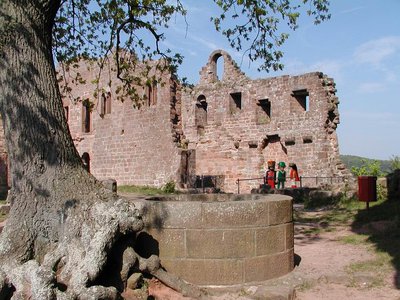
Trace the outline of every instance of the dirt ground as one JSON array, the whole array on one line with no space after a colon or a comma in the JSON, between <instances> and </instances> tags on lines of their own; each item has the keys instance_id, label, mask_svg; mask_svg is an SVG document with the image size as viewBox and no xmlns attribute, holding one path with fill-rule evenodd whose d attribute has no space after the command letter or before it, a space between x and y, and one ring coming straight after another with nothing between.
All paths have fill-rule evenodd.
<instances>
[{"instance_id":1,"label":"dirt ground","mask_svg":"<svg viewBox=\"0 0 400 300\"><path fill-rule=\"evenodd\" d=\"M296 207L301 210L301 217L309 221L300 221L295 223L295 239L296 267L292 273L272 284L268 283L262 285L246 286L235 292L231 291L213 296L209 295L206 299L225 300L270 299L274 300L287 299L293 299L292 295L287 296L283 290L289 286L295 286L294 299L303 300L335 300L340 299L363 300L387 299L394 300L400 300L400 290L396 288L395 278L396 272L395 268L389 263L376 266L377 255L372 246L366 243L345 243L344 239L356 236L350 225L338 222L328 225L323 222L315 222L311 220L329 212L323 210L307 212L303 211L301 207ZM170 291L160 283L150 283L150 291L154 298L163 300L176 299L189 299ZM355 265L360 265L359 269L351 269ZM270 294L271 288L278 292ZM384 225L376 227L384 229Z\"/></svg>"},{"instance_id":2,"label":"dirt ground","mask_svg":"<svg viewBox=\"0 0 400 300\"><path fill-rule=\"evenodd\" d=\"M376 266L377 254L370 245L363 243L347 244L344 240L355 235L351 230L350 225L334 225L324 229L320 232L312 233L319 226L324 224L306 223L295 223L295 253L301 257L301 261L294 271L302 279L302 283L296 289L296 299L304 300L319 299L349 299L353 300L376 299L387 299L400 300L400 290L396 288L396 270L390 263ZM309 218L325 212L304 212ZM355 265L361 266L357 269L351 269Z\"/></svg>"},{"instance_id":3,"label":"dirt ground","mask_svg":"<svg viewBox=\"0 0 400 300\"><path fill-rule=\"evenodd\" d=\"M257 285L250 285L232 289L227 289L217 292L213 290L203 299L222 300L231 300L270 299L274 300L293 299L293 294L286 291L295 285L294 299L305 300L317 300L322 299L326 300L349 299L353 300L380 299L400 300L400 291L396 286L395 278L396 272L395 268L389 263L380 264L376 265L377 254L370 245L363 243L345 243L344 239L355 236L349 224L337 223L333 225L312 221L327 212L322 210L318 211L306 212L300 206L295 209L299 212L302 220L295 222L295 239L296 267L292 273L271 284L269 282ZM125 299L141 299L180 300L189 299L170 289L154 279L149 282L149 297L138 297L138 295L126 295ZM377 224L378 230L384 228L386 224ZM359 264L361 267L354 269L350 267ZM5 224L0 224L0 233L1 227Z\"/></svg>"}]
</instances>

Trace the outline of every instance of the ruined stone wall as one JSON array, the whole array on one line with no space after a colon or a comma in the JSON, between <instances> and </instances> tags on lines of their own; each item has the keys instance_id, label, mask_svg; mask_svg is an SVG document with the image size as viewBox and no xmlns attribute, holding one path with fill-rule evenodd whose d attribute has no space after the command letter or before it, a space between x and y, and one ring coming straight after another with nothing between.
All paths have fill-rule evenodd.
<instances>
[{"instance_id":1,"label":"ruined stone wall","mask_svg":"<svg viewBox=\"0 0 400 300\"><path fill-rule=\"evenodd\" d=\"M75 85L70 81L71 93L67 94L63 101L68 118L69 127L78 152L82 155L86 152L90 159L90 172L100 180L111 178L117 179L118 186L126 184L161 186L170 181L179 181L181 155L180 142L182 132L180 118L180 97L175 80L169 75L152 73L148 74L149 78L155 75L159 80L152 84L150 95L146 85L136 87L141 103L140 108L136 107L130 99L118 100L116 91L122 83L114 77L102 76L98 85L95 79L99 71L98 66L94 63L82 63L78 68L70 69L68 78L74 78L77 73L86 81ZM85 109L82 105L88 98L90 102L91 110L90 131L86 132L84 121L85 117ZM111 101L111 105L102 103L102 96L107 97L107 101ZM93 94L96 88L101 90L96 98ZM146 78L142 81L146 83Z\"/></svg>"},{"instance_id":2,"label":"ruined stone wall","mask_svg":"<svg viewBox=\"0 0 400 300\"><path fill-rule=\"evenodd\" d=\"M144 65L138 65L135 72L142 80L136 87L140 107L135 107L130 99L124 98L118 99L117 91L121 83L115 76L115 66L106 64L98 81L99 67L96 61L80 62L65 72L59 72L65 110L73 139L80 154L89 157L91 173L101 180L111 178L116 179L118 184L152 185L159 187L172 180L184 187L190 187L197 175L216 175L224 192L237 192L237 179L260 178L264 176L268 160L296 163L305 185L314 186L324 182L322 178L317 183L313 177L349 176L349 172L340 160L336 128L339 123L338 100L333 79L317 72L296 76L285 76L253 80L245 76L226 52L218 50L211 54L209 60L200 72L200 83L192 88L182 88L170 74L163 74L154 67L157 62L151 62L147 74ZM259 185L262 180L241 182L240 191L244 193ZM0 147L0 171L6 172L6 151ZM219 60L223 60L223 70L217 70ZM8 176L2 175L0 185L6 182ZM84 123L89 114L90 122Z\"/></svg>"},{"instance_id":3,"label":"ruined stone wall","mask_svg":"<svg viewBox=\"0 0 400 300\"><path fill-rule=\"evenodd\" d=\"M254 80L247 78L238 68L226 52L219 50L212 53L206 66L200 72L200 83L183 94L183 126L189 149L194 149L196 158L195 173L201 175L225 175L224 187L227 192L237 192L236 179L263 177L268 160L297 163L300 176L316 176L327 177L344 175L347 171L339 159L338 145L336 133L336 127L339 122L338 103L333 80L318 72L295 76L286 76ZM241 192L249 192L251 188L258 185L259 181L241 182ZM223 59L223 67L222 78L217 78L217 63L218 59Z\"/></svg>"}]
</instances>

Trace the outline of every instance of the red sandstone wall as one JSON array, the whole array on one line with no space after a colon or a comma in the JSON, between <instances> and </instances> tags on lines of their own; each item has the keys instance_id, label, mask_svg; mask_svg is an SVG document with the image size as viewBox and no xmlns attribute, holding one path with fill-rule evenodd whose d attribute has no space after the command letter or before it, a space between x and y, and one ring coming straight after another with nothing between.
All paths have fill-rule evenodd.
<instances>
[{"instance_id":1,"label":"red sandstone wall","mask_svg":"<svg viewBox=\"0 0 400 300\"><path fill-rule=\"evenodd\" d=\"M339 176L346 171L339 159L338 144L335 130L339 121L338 104L333 81L320 73L311 73L299 76L286 76L256 80L250 80L240 72L228 54L222 51L215 51L210 57L208 64L202 69L200 82L193 90L183 95L183 126L190 148L196 150L196 175L225 175L225 192L237 192L236 179L241 178L252 178L264 176L267 160L272 160L296 163L301 176ZM207 124L199 129L195 119L196 102L199 97L207 100ZM261 114L256 102L261 99L268 99L271 103L270 120L260 119ZM305 112L294 97L293 91L307 90L309 94L309 107ZM241 92L241 110L232 111L230 94ZM221 54L224 60L224 72L220 81L216 77L215 61ZM259 182L241 183L241 192L249 192L251 188L257 186Z\"/></svg>"},{"instance_id":2,"label":"red sandstone wall","mask_svg":"<svg viewBox=\"0 0 400 300\"><path fill-rule=\"evenodd\" d=\"M71 72L79 72L86 81L86 84L79 84L74 86L70 95L64 99L64 106L68 106L69 116L69 127L79 153L87 152L90 157L90 172L99 179L113 178L117 180L118 185L130 184L141 185L151 185L159 187L172 180L177 181L179 177L180 153L176 136L176 130L171 122L171 102L174 95L170 85L171 81L171 76L163 76L163 83L159 82L157 88L156 104L150 106L145 105L140 108L133 108L132 100L118 101L116 95L116 89L119 83L115 78L111 78L113 83L109 86L110 77L106 76L101 79L99 87L111 93L111 114L100 115L100 97L94 98L93 93L95 86L92 82L98 71L97 66L84 64ZM82 132L82 100L88 97L94 104L92 115L92 130L88 133ZM142 87L138 87L138 93L141 97L145 92ZM80 97L80 101L73 101L72 99Z\"/></svg>"}]
</instances>

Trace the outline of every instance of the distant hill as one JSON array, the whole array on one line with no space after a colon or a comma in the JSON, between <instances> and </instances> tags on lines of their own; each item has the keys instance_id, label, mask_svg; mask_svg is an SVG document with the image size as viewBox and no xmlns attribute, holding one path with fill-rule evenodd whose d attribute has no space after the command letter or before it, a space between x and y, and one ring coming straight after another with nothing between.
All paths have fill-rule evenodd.
<instances>
[{"instance_id":1,"label":"distant hill","mask_svg":"<svg viewBox=\"0 0 400 300\"><path fill-rule=\"evenodd\" d=\"M339 155L342 161L350 171L353 166L356 167L360 167L363 165L363 161L370 162L376 161L380 162L381 167L381 171L384 173L389 173L390 171L391 161L389 160L385 160L371 159L363 157L351 155Z\"/></svg>"}]
</instances>

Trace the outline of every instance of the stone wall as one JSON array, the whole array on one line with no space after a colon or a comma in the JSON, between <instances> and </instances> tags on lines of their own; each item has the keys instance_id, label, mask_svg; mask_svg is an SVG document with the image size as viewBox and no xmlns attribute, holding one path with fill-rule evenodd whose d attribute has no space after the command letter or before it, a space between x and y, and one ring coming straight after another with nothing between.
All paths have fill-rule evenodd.
<instances>
[{"instance_id":1,"label":"stone wall","mask_svg":"<svg viewBox=\"0 0 400 300\"><path fill-rule=\"evenodd\" d=\"M164 198L141 200L133 200L138 208L142 212L145 230L138 235L136 251L144 257L148 257L153 254L159 255L163 266L167 271L179 276L190 283L202 285L229 285L259 282L282 276L293 270L294 266L294 255L292 209L292 200L289 196L277 195L180 195Z\"/></svg>"},{"instance_id":2,"label":"stone wall","mask_svg":"<svg viewBox=\"0 0 400 300\"><path fill-rule=\"evenodd\" d=\"M301 176L319 176L324 177L348 175L348 171L339 159L339 154L336 127L339 122L338 99L335 95L335 85L332 79L318 72L295 76L286 76L254 80L247 78L239 69L226 52L219 50L212 53L207 64L200 72L200 83L190 90L186 90L182 95L183 111L183 126L189 149L195 151L196 160L194 167L196 174L213 175L225 175L225 191L233 192L237 190L236 179L263 177L268 160L291 162L296 163ZM248 192L254 187L258 185L259 181L242 183L241 191ZM218 59L223 59L222 78L217 78L217 63Z\"/></svg>"},{"instance_id":3,"label":"stone wall","mask_svg":"<svg viewBox=\"0 0 400 300\"><path fill-rule=\"evenodd\" d=\"M71 92L65 96L63 101L65 109L68 114L68 123L74 141L79 153L89 157L90 172L101 180L112 178L116 179L119 185L131 184L140 185L163 186L167 181L179 181L181 154L180 143L182 132L180 117L180 104L179 87L172 76L159 73L153 70L148 74L148 78L142 78L143 86L137 85L136 90L139 102L133 102L129 99L118 99L117 89L121 84L117 78L110 76L102 76L97 86L96 77L100 68L94 63L81 63L79 68L70 69L68 78L75 78L77 73L86 81L75 85L70 80L67 85L72 88ZM85 105L89 99L91 108L89 124L85 124L86 114ZM152 82L151 87L147 83L153 76L158 80ZM96 89L100 91L96 97L92 94Z\"/></svg>"},{"instance_id":4,"label":"stone wall","mask_svg":"<svg viewBox=\"0 0 400 300\"><path fill-rule=\"evenodd\" d=\"M306 177L350 176L349 172L340 161L336 129L339 122L338 102L334 80L321 73L317 72L296 76L284 76L253 80L244 75L226 51L218 50L211 54L207 63L200 71L200 83L192 88L184 88L168 73L161 73L155 66L156 62L151 62L149 70L142 64L137 65L135 75L140 79L136 87L137 101L119 97L117 92L121 85L115 74L115 66L105 63L102 74L98 80L99 68L97 61L78 62L75 67L59 74L64 106L72 136L79 153L88 161L88 169L100 180L115 178L119 186L125 184L161 186L170 181L176 181L180 187L190 187L196 176L215 176L222 179L221 187L224 192L237 192L237 179L264 177L267 160L296 163L306 186L313 186L315 178L308 181ZM6 152L0 147L0 159L1 183L6 181ZM241 182L240 191L244 193L259 185L260 180ZM223 60L223 70L217 71L218 60Z\"/></svg>"}]
</instances>

